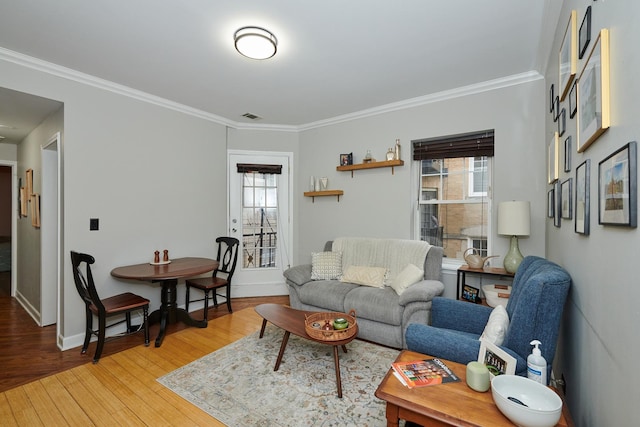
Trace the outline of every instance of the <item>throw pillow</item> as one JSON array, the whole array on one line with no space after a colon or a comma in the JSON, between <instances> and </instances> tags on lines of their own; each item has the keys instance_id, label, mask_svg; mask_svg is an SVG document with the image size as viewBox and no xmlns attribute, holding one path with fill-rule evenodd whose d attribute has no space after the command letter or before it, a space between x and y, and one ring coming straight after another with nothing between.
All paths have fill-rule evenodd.
<instances>
[{"instance_id":1,"label":"throw pillow","mask_svg":"<svg viewBox=\"0 0 640 427\"><path fill-rule=\"evenodd\" d=\"M347 267L342 276L341 281L357 284L382 288L384 286L387 272L386 268L379 267L357 266L351 266Z\"/></svg>"},{"instance_id":2,"label":"throw pillow","mask_svg":"<svg viewBox=\"0 0 640 427\"><path fill-rule=\"evenodd\" d=\"M490 315L486 326L480 338L489 341L499 347L504 341L509 325L509 317L504 306L498 304L492 311Z\"/></svg>"},{"instance_id":3,"label":"throw pillow","mask_svg":"<svg viewBox=\"0 0 640 427\"><path fill-rule=\"evenodd\" d=\"M424 279L424 271L415 265L413 264L408 264L396 277L391 284L391 287L395 290L398 295L400 295L408 288L412 285Z\"/></svg>"},{"instance_id":4,"label":"throw pillow","mask_svg":"<svg viewBox=\"0 0 640 427\"><path fill-rule=\"evenodd\" d=\"M332 280L339 279L342 273L342 252L338 251L334 252L331 251L327 252L312 253L312 267L311 280Z\"/></svg>"}]
</instances>

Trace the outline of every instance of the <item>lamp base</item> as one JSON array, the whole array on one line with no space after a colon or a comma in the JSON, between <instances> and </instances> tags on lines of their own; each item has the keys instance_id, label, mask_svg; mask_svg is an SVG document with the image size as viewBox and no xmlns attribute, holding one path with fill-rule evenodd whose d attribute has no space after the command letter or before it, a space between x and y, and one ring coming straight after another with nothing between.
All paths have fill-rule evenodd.
<instances>
[{"instance_id":1,"label":"lamp base","mask_svg":"<svg viewBox=\"0 0 640 427\"><path fill-rule=\"evenodd\" d=\"M506 271L510 273L515 274L519 266L523 259L523 256L520 251L518 245L518 240L517 236L512 236L511 238L509 251L504 258L504 267Z\"/></svg>"}]
</instances>

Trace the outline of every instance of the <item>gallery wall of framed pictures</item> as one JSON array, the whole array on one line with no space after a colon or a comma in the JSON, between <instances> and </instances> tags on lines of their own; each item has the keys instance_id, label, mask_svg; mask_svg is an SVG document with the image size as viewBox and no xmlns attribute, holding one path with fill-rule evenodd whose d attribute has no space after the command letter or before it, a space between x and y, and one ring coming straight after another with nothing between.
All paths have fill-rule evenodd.
<instances>
[{"instance_id":1,"label":"gallery wall of framed pictures","mask_svg":"<svg viewBox=\"0 0 640 427\"><path fill-rule=\"evenodd\" d=\"M591 188L591 161L588 150L611 126L610 61L610 34L607 28L592 31L592 5L588 5L582 14L574 9L567 15L558 54L557 80L550 83L548 108L555 125L551 139L547 144L547 182L548 186L547 216L558 229L564 223L574 222L574 233L586 236L590 234L591 208L597 208L597 222L602 226L637 227L637 145L635 141L620 143L603 159L593 159L597 164L597 188ZM564 173L560 176L560 164ZM590 206L593 198L595 206Z\"/></svg>"}]
</instances>

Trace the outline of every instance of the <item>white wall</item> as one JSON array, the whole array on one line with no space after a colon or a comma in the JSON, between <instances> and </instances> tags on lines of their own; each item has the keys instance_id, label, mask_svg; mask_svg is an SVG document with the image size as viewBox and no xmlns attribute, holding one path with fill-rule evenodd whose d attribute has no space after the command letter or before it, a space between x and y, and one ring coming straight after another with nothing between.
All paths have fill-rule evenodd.
<instances>
[{"instance_id":1,"label":"white wall","mask_svg":"<svg viewBox=\"0 0 640 427\"><path fill-rule=\"evenodd\" d=\"M321 250L325 241L340 236L356 236L412 238L416 195L417 164L411 159L411 140L495 128L495 151L493 185L493 203L514 199L532 201L532 232L530 237L521 240L521 249L524 254L544 255L544 234L546 202L544 161L543 112L539 107L544 101L544 84L542 78L525 83L458 97L429 104L302 132L300 139L300 155L297 198L299 207L298 262L310 262L310 252ZM367 149L371 149L374 158L382 160L388 148L394 144L397 137L401 140L404 166L395 168L395 175L388 168L355 171L352 179L351 172L336 172L340 153L354 152L354 163L360 163ZM301 196L307 189L310 175L329 177L329 188L345 190L338 203L335 197L309 198ZM493 215L493 246L490 253L503 256L507 252L509 240L495 235L496 219Z\"/></svg>"},{"instance_id":2,"label":"white wall","mask_svg":"<svg viewBox=\"0 0 640 427\"><path fill-rule=\"evenodd\" d=\"M64 206L63 236L65 260L71 250L89 252L97 258L94 273L99 291L106 295L131 290L152 300L152 307L159 307L160 291L156 285L124 283L109 276L111 269L118 266L149 261L155 249L169 249L171 257L192 256L215 256L213 240L225 231L226 209L221 200L226 200L226 142L225 127L217 123L84 84L61 78L12 63L0 60L0 86L64 102L63 182ZM65 262L62 334L66 346L78 345L84 329L84 308L73 284L70 262ZM100 218L100 231L89 231L89 218ZM179 290L179 304L184 298L183 292Z\"/></svg>"},{"instance_id":3,"label":"white wall","mask_svg":"<svg viewBox=\"0 0 640 427\"><path fill-rule=\"evenodd\" d=\"M637 45L640 35L637 19L640 14L640 3L635 0L605 1L570 0L563 2L562 18L555 34L555 41L546 75L547 93L552 82L558 87L558 52L571 9L577 10L579 28L587 6L592 6L592 47L600 28L608 28L610 32L611 72L611 128L583 153L573 153L571 173L560 172L560 181L575 177L575 168L586 159L591 159L591 175L590 236L575 234L573 220L563 220L560 228L554 227L551 220L547 221L547 257L568 269L573 281L565 313L556 368L557 372L563 374L567 384L567 399L577 426L624 426L637 425L635 406L640 395L640 374L635 367L640 348L637 326L640 322L640 311L635 289L638 285L633 267L639 252L639 230L598 225L598 163L627 142L638 139L640 132L638 97L640 90L638 75L640 64ZM546 107L546 139L549 140L556 127ZM576 142L576 120L567 117L567 134ZM584 59L578 61L578 77L584 64ZM568 101L560 105L568 110Z\"/></svg>"}]
</instances>

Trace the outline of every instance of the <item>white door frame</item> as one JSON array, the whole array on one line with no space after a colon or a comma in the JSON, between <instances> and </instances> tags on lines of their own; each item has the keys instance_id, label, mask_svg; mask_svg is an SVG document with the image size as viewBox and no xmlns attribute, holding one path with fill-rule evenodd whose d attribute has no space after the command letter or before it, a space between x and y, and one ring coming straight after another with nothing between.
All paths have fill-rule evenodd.
<instances>
[{"instance_id":1,"label":"white door frame","mask_svg":"<svg viewBox=\"0 0 640 427\"><path fill-rule=\"evenodd\" d=\"M233 236L231 218L231 203L230 199L231 187L231 174L236 174L235 164L231 161L232 156L243 156L280 157L287 157L289 165L287 178L288 192L288 199L287 204L288 218L282 218L283 224L287 224L286 237L282 238L282 243L281 248L284 249L287 257L282 256L282 270L284 271L290 264L293 251L293 231L294 227L293 220L293 152L262 151L240 150L227 150L227 168L228 172L227 183L227 231L228 235ZM232 290L232 296L236 297L255 296L282 295L288 294L288 289L282 276L277 283L268 283L262 285L259 292L255 294L255 287L245 286L234 286ZM248 293L244 288L253 288ZM241 268L240 264L237 268Z\"/></svg>"},{"instance_id":2,"label":"white door frame","mask_svg":"<svg viewBox=\"0 0 640 427\"><path fill-rule=\"evenodd\" d=\"M11 274L10 295L15 297L17 278L17 213L19 208L17 200L17 195L19 191L17 175L18 175L17 168L17 161L0 160L0 165L11 167L11 207L11 236L12 234L11 243Z\"/></svg>"},{"instance_id":3,"label":"white door frame","mask_svg":"<svg viewBox=\"0 0 640 427\"><path fill-rule=\"evenodd\" d=\"M57 335L59 338L61 328L60 307L62 288L62 264L61 227L62 220L61 185L62 170L61 165L61 135L58 131L45 143L41 145L42 175L41 206L41 303L40 312L41 326L57 323Z\"/></svg>"}]
</instances>

